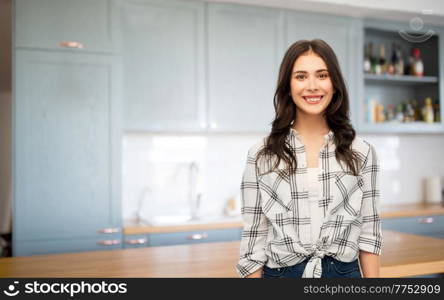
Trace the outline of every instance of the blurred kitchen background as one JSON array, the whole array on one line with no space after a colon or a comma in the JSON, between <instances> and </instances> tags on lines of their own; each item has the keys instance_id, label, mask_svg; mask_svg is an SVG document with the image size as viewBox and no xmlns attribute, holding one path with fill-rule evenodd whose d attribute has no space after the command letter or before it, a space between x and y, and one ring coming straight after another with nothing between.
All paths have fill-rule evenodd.
<instances>
[{"instance_id":1,"label":"blurred kitchen background","mask_svg":"<svg viewBox=\"0 0 444 300\"><path fill-rule=\"evenodd\" d=\"M352 121L357 133L376 147L380 162L381 205L386 208L428 205L442 207L444 168L444 126L441 100L444 94L444 5L438 1L265 0L203 1L173 0L0 0L0 227L2 256L25 256L39 254L154 246L207 241L239 240L241 230L240 205L240 184L248 149L268 133L273 116L273 97L279 65L286 49L296 40L319 38L326 40L336 51L349 89ZM180 226L210 224L215 235L189 229L185 237L174 235ZM438 236L444 239L442 218L436 217ZM168 229L153 235L154 227Z\"/></svg>"}]
</instances>

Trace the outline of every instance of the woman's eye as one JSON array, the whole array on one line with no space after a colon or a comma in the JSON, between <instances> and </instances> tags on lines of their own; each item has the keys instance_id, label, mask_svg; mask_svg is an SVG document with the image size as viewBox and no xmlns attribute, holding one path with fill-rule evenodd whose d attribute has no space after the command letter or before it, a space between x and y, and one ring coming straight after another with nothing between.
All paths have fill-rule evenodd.
<instances>
[{"instance_id":1,"label":"woman's eye","mask_svg":"<svg viewBox=\"0 0 444 300\"><path fill-rule=\"evenodd\" d=\"M296 75L295 78L298 80L302 80L306 78L306 76L302 74L298 74L300 75Z\"/></svg>"},{"instance_id":2,"label":"woman's eye","mask_svg":"<svg viewBox=\"0 0 444 300\"><path fill-rule=\"evenodd\" d=\"M324 79L328 78L329 74L328 76L328 73L322 73L318 76L322 79Z\"/></svg>"}]
</instances>

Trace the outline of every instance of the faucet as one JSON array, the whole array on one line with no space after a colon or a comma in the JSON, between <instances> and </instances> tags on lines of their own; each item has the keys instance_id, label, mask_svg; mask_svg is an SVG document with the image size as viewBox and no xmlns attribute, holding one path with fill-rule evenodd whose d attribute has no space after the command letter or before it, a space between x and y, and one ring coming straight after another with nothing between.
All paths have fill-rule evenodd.
<instances>
[{"instance_id":1,"label":"faucet","mask_svg":"<svg viewBox=\"0 0 444 300\"><path fill-rule=\"evenodd\" d=\"M192 220L198 219L198 215L197 217L199 207L202 194L201 193L197 193L197 182L199 170L197 163L193 161L189 166L189 202L190 206L191 220Z\"/></svg>"},{"instance_id":2,"label":"faucet","mask_svg":"<svg viewBox=\"0 0 444 300\"><path fill-rule=\"evenodd\" d=\"M137 203L136 216L136 220L135 220L137 224L141 224L144 220L142 216L142 206L143 206L145 201L146 195L152 191L150 187L146 186L145 186L139 195Z\"/></svg>"}]
</instances>

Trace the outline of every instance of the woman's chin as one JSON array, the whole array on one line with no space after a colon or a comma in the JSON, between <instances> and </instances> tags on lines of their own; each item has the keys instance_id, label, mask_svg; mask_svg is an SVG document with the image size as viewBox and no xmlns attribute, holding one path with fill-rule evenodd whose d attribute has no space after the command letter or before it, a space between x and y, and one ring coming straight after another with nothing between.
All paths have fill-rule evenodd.
<instances>
[{"instance_id":1,"label":"woman's chin","mask_svg":"<svg viewBox=\"0 0 444 300\"><path fill-rule=\"evenodd\" d=\"M323 107L316 108L314 107L308 107L310 108L303 107L302 109L298 109L298 112L308 116L320 116L322 115L324 110Z\"/></svg>"}]
</instances>

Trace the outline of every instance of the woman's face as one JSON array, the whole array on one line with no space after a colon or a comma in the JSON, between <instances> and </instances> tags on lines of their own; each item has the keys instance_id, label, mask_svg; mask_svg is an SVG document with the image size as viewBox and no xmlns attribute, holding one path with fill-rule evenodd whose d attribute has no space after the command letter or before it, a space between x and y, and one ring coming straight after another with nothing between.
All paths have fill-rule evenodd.
<instances>
[{"instance_id":1,"label":"woman's face","mask_svg":"<svg viewBox=\"0 0 444 300\"><path fill-rule=\"evenodd\" d=\"M294 63L290 85L291 85L291 95L293 100L297 107L297 114L320 115L325 110L331 101L334 92L334 88L332 83L325 63L323 59L312 51L310 51L298 57Z\"/></svg>"}]
</instances>

